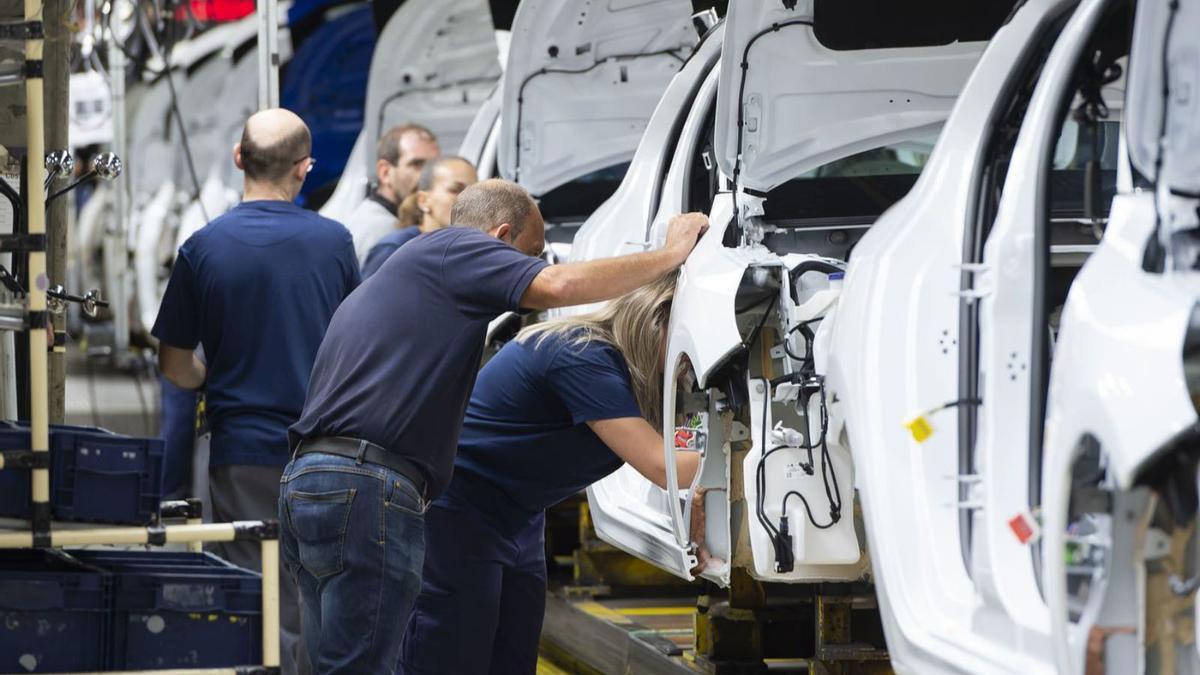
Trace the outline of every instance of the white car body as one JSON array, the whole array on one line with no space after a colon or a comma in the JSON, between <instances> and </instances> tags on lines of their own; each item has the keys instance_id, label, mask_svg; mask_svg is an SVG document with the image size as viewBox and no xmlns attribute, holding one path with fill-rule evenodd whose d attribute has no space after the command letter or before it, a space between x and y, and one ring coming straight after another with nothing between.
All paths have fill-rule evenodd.
<instances>
[{"instance_id":1,"label":"white car body","mask_svg":"<svg viewBox=\"0 0 1200 675\"><path fill-rule=\"evenodd\" d=\"M376 42L368 82L363 129L358 136L335 191L320 211L322 215L342 222L359 205L375 180L376 141L388 128L401 123L419 123L429 128L439 139L443 152L451 153L459 146L480 107L495 88L501 73L499 38L494 31L490 11L485 0L411 0L402 4L388 20Z\"/></svg>"},{"instance_id":2,"label":"white car body","mask_svg":"<svg viewBox=\"0 0 1200 675\"><path fill-rule=\"evenodd\" d=\"M691 20L691 3L684 0L651 0L635 4L594 7L589 0L523 0L514 18L504 73L499 86L479 110L461 145L460 154L475 164L481 180L498 177L518 183L539 200L546 227L546 258L551 262L568 259L580 224L615 190L615 177L634 156L648 123L668 84L693 53L698 38ZM487 342L494 349L520 325L520 317L512 312L492 321ZM551 310L543 316L560 316L561 310Z\"/></svg>"},{"instance_id":3,"label":"white car body","mask_svg":"<svg viewBox=\"0 0 1200 675\"><path fill-rule=\"evenodd\" d=\"M1125 672L1195 673L1198 668L1193 625L1194 597L1168 587L1194 574L1195 562L1186 563L1188 511L1174 531L1165 531L1157 504L1170 501L1170 485L1196 485L1195 412L1188 383L1185 347L1200 284L1191 268L1144 269L1148 242L1156 241L1156 216L1173 208L1171 222L1182 231L1196 228L1195 172L1171 184L1135 188L1126 138L1104 131L1092 157L1112 158L1087 169L1114 173L1117 195L1106 218L1061 216L1050 200L1068 193L1053 179L1064 157L1087 155L1062 132L1066 110L1082 110L1077 64L1090 61L1108 26L1119 25L1130 9L1108 0L1030 1L998 32L967 85L920 180L909 195L881 218L853 252L834 320L825 322L826 382L839 403L855 465L875 580L891 659L897 672L1044 673ZM1152 166L1161 118L1162 62L1166 2L1138 2L1134 62L1116 61L1129 74L1129 106L1142 109L1141 172ZM1179 166L1196 167L1195 100L1173 97L1169 146ZM1200 70L1182 35L1194 35L1200 15L1194 2L1177 17L1173 91L1186 91ZM1095 92L1111 113L1086 122L1094 131L1122 121L1123 80L1107 80ZM1099 243L1063 243L1073 226L1106 221ZM1055 340L1052 295L1063 278L1067 289ZM996 139L1003 124L1016 130L1010 145ZM997 172L991 162L1010 147Z\"/></svg>"},{"instance_id":4,"label":"white car body","mask_svg":"<svg viewBox=\"0 0 1200 675\"><path fill-rule=\"evenodd\" d=\"M695 47L696 35L690 19L691 4L683 0L657 0L625 5L614 3L599 9L587 0L526 0L521 3L514 17L505 73L498 91L498 107L488 106L477 123L480 130L490 117L495 128L483 146L489 157L480 156L482 172L519 183L540 201L547 228L548 251L558 259L566 258L579 225L608 195L604 173L618 171L633 156L646 125L666 86ZM487 165L493 146L496 160L494 170Z\"/></svg>"},{"instance_id":5,"label":"white car body","mask_svg":"<svg viewBox=\"0 0 1200 675\"><path fill-rule=\"evenodd\" d=\"M882 146L914 155L927 151L982 50L981 42L928 47L832 51L816 41L810 25L812 4L801 2L791 11L778 3L733 4L725 23L674 81L656 111L622 188L579 230L572 259L602 257L661 245L669 217L686 210L710 210L711 227L681 271L668 337L664 410L706 412L708 449L691 490L659 489L627 466L589 488L590 511L600 538L688 580L700 575L723 586L730 582L732 568L743 567L756 579L778 582L850 581L862 578L869 568L853 515L855 470L848 451L836 442L840 422L830 410L827 461L836 474L821 495L822 471L798 446L781 448L764 475L764 517L775 524L786 506L777 502L790 490L807 495L815 517L810 525L798 499L786 511L793 525L789 562L779 561L766 525L750 514L760 492L754 472L767 448L763 426L778 420L805 438L817 432L789 401L762 402L760 365L788 373L794 366L776 345L768 367L753 356L753 367L729 372L754 324L775 320L770 329L784 334L798 323L820 317L833 296L825 276L843 265L839 260L872 218L852 218L792 231L763 222L764 194L830 164ZM738 315L739 286L757 278L783 282L766 313ZM717 423L728 388L745 388L749 415ZM677 366L690 370L697 391L681 397L671 375ZM693 531L693 491L704 488L704 531ZM789 296L788 270L814 266L817 271L802 274L797 298ZM674 466L673 420L663 428L668 468ZM712 173L713 195L697 194L697 173ZM773 231L771 241L732 234L736 229ZM700 538L712 560L699 570L696 546ZM824 530L815 526L836 509L840 518ZM746 122L739 148L738 121ZM821 413L810 398L814 420Z\"/></svg>"}]
</instances>

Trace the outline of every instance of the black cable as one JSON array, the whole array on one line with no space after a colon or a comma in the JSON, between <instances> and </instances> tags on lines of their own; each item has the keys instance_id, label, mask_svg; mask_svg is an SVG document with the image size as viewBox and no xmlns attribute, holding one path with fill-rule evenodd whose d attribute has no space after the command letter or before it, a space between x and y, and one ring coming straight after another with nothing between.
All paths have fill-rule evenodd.
<instances>
[{"instance_id":1,"label":"black cable","mask_svg":"<svg viewBox=\"0 0 1200 675\"><path fill-rule=\"evenodd\" d=\"M808 367L815 367L813 357L813 344L814 336L811 331L807 330L807 326L822 320L826 317L824 315L797 323L788 330L783 343L785 352L790 358L801 362L801 371ZM788 340L788 336L800 330L805 338L806 352L804 356L798 356L791 351Z\"/></svg>"},{"instance_id":2,"label":"black cable","mask_svg":"<svg viewBox=\"0 0 1200 675\"><path fill-rule=\"evenodd\" d=\"M783 28L791 26L802 25L813 27L813 21L805 19L799 19L780 23L776 23L752 36L744 48L740 65L742 73L737 97L736 146L735 162L732 179L733 180L732 203L735 221L740 226L738 204L737 205L738 181L740 176L742 163L744 116L744 99L748 67L748 55L750 50L759 39L768 34L777 32Z\"/></svg>"},{"instance_id":3,"label":"black cable","mask_svg":"<svg viewBox=\"0 0 1200 675\"><path fill-rule=\"evenodd\" d=\"M799 492L793 490L786 493L784 498L781 512L786 518L787 508L787 499L794 495L800 499L805 509L808 518L813 527L823 530L833 527L840 519L831 516L829 523L818 523L815 519L810 505L804 495Z\"/></svg>"},{"instance_id":4,"label":"black cable","mask_svg":"<svg viewBox=\"0 0 1200 675\"><path fill-rule=\"evenodd\" d=\"M6 179L0 178L0 196L3 196L9 202L12 213L12 220L14 231L17 231L23 221L23 205L21 197L17 190L12 187Z\"/></svg>"},{"instance_id":5,"label":"black cable","mask_svg":"<svg viewBox=\"0 0 1200 675\"><path fill-rule=\"evenodd\" d=\"M757 339L759 334L762 330L767 320L770 316L778 300L778 295L773 295L769 298L770 302L765 312L762 319L744 344L746 348L752 346Z\"/></svg>"},{"instance_id":6,"label":"black cable","mask_svg":"<svg viewBox=\"0 0 1200 675\"><path fill-rule=\"evenodd\" d=\"M433 93L446 90L455 87L477 84L495 83L494 78L469 78L444 84L434 87L426 87L416 88L395 92L383 100L380 104L377 119L377 127L381 136L386 131L383 127L385 112L389 104L395 100L405 96L424 93Z\"/></svg>"},{"instance_id":7,"label":"black cable","mask_svg":"<svg viewBox=\"0 0 1200 675\"><path fill-rule=\"evenodd\" d=\"M982 404L982 399L976 398L968 398L966 399L960 399L948 402L933 409L925 413L926 415L936 412L954 407L972 405L977 406Z\"/></svg>"},{"instance_id":8,"label":"black cable","mask_svg":"<svg viewBox=\"0 0 1200 675\"><path fill-rule=\"evenodd\" d=\"M823 315L805 321L799 322L789 329L788 334L792 333L797 331L804 327L822 320L827 317Z\"/></svg>"},{"instance_id":9,"label":"black cable","mask_svg":"<svg viewBox=\"0 0 1200 675\"><path fill-rule=\"evenodd\" d=\"M178 103L178 98L173 79L171 66L169 60L169 54L172 44L162 51L163 69L168 86L171 100L171 105L180 135L181 142L194 192L194 198L197 202L206 223L210 220L205 206L201 198L201 188L198 179L185 124Z\"/></svg>"},{"instance_id":10,"label":"black cable","mask_svg":"<svg viewBox=\"0 0 1200 675\"><path fill-rule=\"evenodd\" d=\"M802 362L802 366L805 361L806 361L806 357L798 356L791 351L790 345L787 339L782 342L784 349L785 353L793 360Z\"/></svg>"},{"instance_id":11,"label":"black cable","mask_svg":"<svg viewBox=\"0 0 1200 675\"><path fill-rule=\"evenodd\" d=\"M829 529L841 520L842 501L836 473L828 447L827 439L828 423L824 384L822 379L819 386L821 409L821 433L820 442L821 448L822 480L830 510L830 521L824 524L818 523L814 516L808 500L798 491L789 491L783 498L781 509L781 517L786 517L787 511L787 501L790 496L795 495L800 498L805 508L808 519L813 526L818 529Z\"/></svg>"},{"instance_id":12,"label":"black cable","mask_svg":"<svg viewBox=\"0 0 1200 675\"><path fill-rule=\"evenodd\" d=\"M96 175L95 169L89 169L88 171L66 186L51 194L45 200L47 207L51 201L74 189L75 187L92 178Z\"/></svg>"},{"instance_id":13,"label":"black cable","mask_svg":"<svg viewBox=\"0 0 1200 675\"><path fill-rule=\"evenodd\" d=\"M773 447L760 457L756 472L756 516L771 540L776 552L777 570L781 572L790 571L793 565L790 552L790 535L788 531L787 502L792 495L799 497L804 505L808 519L816 529L828 529L840 521L843 502L827 442L828 420L824 384L823 379L818 381L818 392L821 397L821 423L820 440L823 484L830 509L830 523L819 523L812 513L811 505L801 492L791 490L785 494L782 501L780 517L780 525L777 529L765 513L765 492L766 488L765 469L766 460L777 451L793 446L782 445ZM802 467L810 476L814 471L813 451L818 444L810 441L795 448L809 451L809 462ZM766 447L767 431L767 408L770 404L770 387L766 386L764 397L762 447ZM808 396L803 403L807 409Z\"/></svg>"},{"instance_id":14,"label":"black cable","mask_svg":"<svg viewBox=\"0 0 1200 675\"><path fill-rule=\"evenodd\" d=\"M642 53L621 54L608 56L594 62L585 68L573 70L569 69L555 69L543 68L526 76L518 88L514 166L516 177L519 178L521 151L521 133L522 127L524 94L526 86L536 77L549 74L583 74L591 71L608 61L625 60L658 56L670 56L676 59L682 64L686 64L686 59L680 56L675 52L686 48L682 47L675 50L668 49Z\"/></svg>"}]
</instances>

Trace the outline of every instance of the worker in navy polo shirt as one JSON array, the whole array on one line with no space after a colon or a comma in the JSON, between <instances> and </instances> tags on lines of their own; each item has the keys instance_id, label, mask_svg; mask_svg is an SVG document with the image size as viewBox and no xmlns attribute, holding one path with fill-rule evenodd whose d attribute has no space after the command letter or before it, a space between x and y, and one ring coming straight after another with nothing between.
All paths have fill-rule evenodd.
<instances>
[{"instance_id":1,"label":"worker in navy polo shirt","mask_svg":"<svg viewBox=\"0 0 1200 675\"><path fill-rule=\"evenodd\" d=\"M602 260L549 266L537 257L544 247L544 224L535 202L520 186L501 180L488 180L464 189L452 209L453 226L425 234L400 247L336 312L316 358L302 417L290 430L296 456L282 476L280 507L282 557L296 577L302 597L304 636L314 670L320 673L391 673L397 668L403 634L420 587L424 552L424 513L430 501L440 496L449 482L467 401L479 367L488 322L509 310L550 308L596 302L622 296L681 266L708 223L702 214L685 214L672 219L663 249Z\"/></svg>"},{"instance_id":2,"label":"worker in navy polo shirt","mask_svg":"<svg viewBox=\"0 0 1200 675\"><path fill-rule=\"evenodd\" d=\"M547 586L544 532L546 509L627 464L665 490L668 476L661 431L666 338L677 274L672 273L591 313L535 324L510 341L481 369L466 412L449 489L427 510L423 583L402 649L402 675L532 674L536 671ZM691 485L699 464L698 452L675 453L675 481L682 489Z\"/></svg>"},{"instance_id":3,"label":"worker in navy polo shirt","mask_svg":"<svg viewBox=\"0 0 1200 675\"><path fill-rule=\"evenodd\" d=\"M204 389L212 435L209 473L212 511L217 522L277 518L278 481L289 457L287 427L299 418L312 365L333 312L360 282L351 236L344 226L293 204L313 163L310 132L300 118L288 110L273 109L257 112L247 120L240 143L234 149L234 162L245 173L243 202L198 231L180 248L152 334L160 340L159 361L161 372L174 384L185 389ZM299 620L296 591L289 577L280 588L283 665L285 672L296 672ZM256 542L232 542L218 546L216 552L238 565L258 570L260 549ZM193 352L199 344L203 347L203 361Z\"/></svg>"}]
</instances>

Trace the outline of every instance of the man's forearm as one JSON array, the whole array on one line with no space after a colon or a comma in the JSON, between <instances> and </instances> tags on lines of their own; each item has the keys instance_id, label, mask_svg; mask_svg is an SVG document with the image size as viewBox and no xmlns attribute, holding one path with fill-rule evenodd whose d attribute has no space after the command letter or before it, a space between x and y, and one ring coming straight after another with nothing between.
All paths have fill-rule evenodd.
<instances>
[{"instance_id":1,"label":"man's forearm","mask_svg":"<svg viewBox=\"0 0 1200 675\"><path fill-rule=\"evenodd\" d=\"M190 362L174 368L172 372L164 372L168 380L180 388L190 390L197 390L203 387L207 374L205 365L193 356Z\"/></svg>"},{"instance_id":2,"label":"man's forearm","mask_svg":"<svg viewBox=\"0 0 1200 675\"><path fill-rule=\"evenodd\" d=\"M160 371L172 384L183 389L192 390L200 389L204 384L207 374L206 365L190 350L184 350L160 344L159 363Z\"/></svg>"},{"instance_id":3,"label":"man's forearm","mask_svg":"<svg viewBox=\"0 0 1200 675\"><path fill-rule=\"evenodd\" d=\"M554 265L543 270L522 299L522 306L533 309L544 309L593 303L616 298L648 284L678 267L683 262L678 252L665 249L596 260Z\"/></svg>"}]
</instances>

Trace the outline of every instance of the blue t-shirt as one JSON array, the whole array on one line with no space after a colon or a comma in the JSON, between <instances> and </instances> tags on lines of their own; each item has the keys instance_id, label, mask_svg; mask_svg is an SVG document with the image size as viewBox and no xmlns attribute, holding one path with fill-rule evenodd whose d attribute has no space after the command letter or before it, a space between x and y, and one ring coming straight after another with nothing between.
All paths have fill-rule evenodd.
<instances>
[{"instance_id":1,"label":"blue t-shirt","mask_svg":"<svg viewBox=\"0 0 1200 675\"><path fill-rule=\"evenodd\" d=\"M507 343L482 369L471 397L463 425L453 481L447 494L471 504L501 527L516 529L547 508L618 469L624 462L590 429L586 422L642 416L633 393L627 364L619 351L607 343L593 340L581 345L559 336L535 338Z\"/></svg>"},{"instance_id":2,"label":"blue t-shirt","mask_svg":"<svg viewBox=\"0 0 1200 675\"><path fill-rule=\"evenodd\" d=\"M188 350L202 343L207 364L206 409L212 427L211 464L233 464L283 465L289 458L286 430L300 415L311 368L327 326L339 304L360 282L351 236L344 226L285 201L245 201L195 233L180 249L152 333L165 344Z\"/></svg>"},{"instance_id":3,"label":"blue t-shirt","mask_svg":"<svg viewBox=\"0 0 1200 675\"><path fill-rule=\"evenodd\" d=\"M420 234L420 229L415 226L408 226L385 235L370 249L362 266L362 275L364 280L374 274L385 261L401 246Z\"/></svg>"},{"instance_id":4,"label":"blue t-shirt","mask_svg":"<svg viewBox=\"0 0 1200 675\"><path fill-rule=\"evenodd\" d=\"M451 227L426 234L401 247L336 312L315 362L302 417L289 431L293 448L304 438L340 436L367 440L420 465L428 482L427 498L439 496L450 479L458 435L471 388L478 373L488 322L505 312L519 309L521 297L546 262L524 254L496 238L473 228Z\"/></svg>"}]
</instances>

